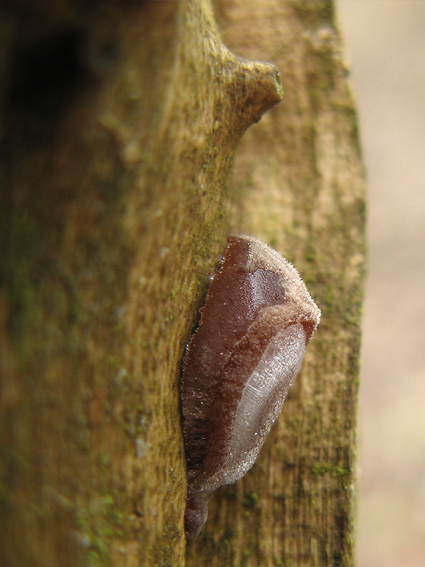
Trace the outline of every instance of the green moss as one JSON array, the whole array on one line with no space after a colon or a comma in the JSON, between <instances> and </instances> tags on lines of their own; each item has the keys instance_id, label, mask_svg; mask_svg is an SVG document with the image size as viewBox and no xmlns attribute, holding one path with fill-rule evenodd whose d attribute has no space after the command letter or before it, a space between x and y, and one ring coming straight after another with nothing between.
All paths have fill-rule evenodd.
<instances>
[{"instance_id":1,"label":"green moss","mask_svg":"<svg viewBox=\"0 0 425 567\"><path fill-rule=\"evenodd\" d=\"M342 479L347 478L349 475L349 471L348 471L344 468L341 466L337 466L336 470L335 471L336 476Z\"/></svg>"},{"instance_id":2,"label":"green moss","mask_svg":"<svg viewBox=\"0 0 425 567\"><path fill-rule=\"evenodd\" d=\"M278 242L278 235L276 232L274 235L269 237L268 242L269 246L275 249L276 249Z\"/></svg>"},{"instance_id":3,"label":"green moss","mask_svg":"<svg viewBox=\"0 0 425 567\"><path fill-rule=\"evenodd\" d=\"M294 10L298 13L300 19L304 22L309 22L312 26L322 23L334 24L335 18L334 2L331 0L294 0L293 5Z\"/></svg>"},{"instance_id":4,"label":"green moss","mask_svg":"<svg viewBox=\"0 0 425 567\"><path fill-rule=\"evenodd\" d=\"M304 254L305 260L305 261L309 263L314 263L316 255L316 250L314 244L311 242L307 244Z\"/></svg>"},{"instance_id":5,"label":"green moss","mask_svg":"<svg viewBox=\"0 0 425 567\"><path fill-rule=\"evenodd\" d=\"M4 515L9 514L12 510L12 494L8 488L2 483L0 483L0 515Z\"/></svg>"},{"instance_id":6,"label":"green moss","mask_svg":"<svg viewBox=\"0 0 425 567\"><path fill-rule=\"evenodd\" d=\"M117 510L114 504L114 498L110 493L91 501L87 507L78 509L75 515L75 523L79 539L83 542L86 549L88 563L90 566L107 565L110 563L110 546L111 542L114 537L123 537L123 532L121 528L123 517L121 513Z\"/></svg>"},{"instance_id":7,"label":"green moss","mask_svg":"<svg viewBox=\"0 0 425 567\"><path fill-rule=\"evenodd\" d=\"M245 497L242 503L244 507L248 508L253 507L258 503L259 497L258 493L256 492L249 492Z\"/></svg>"},{"instance_id":8,"label":"green moss","mask_svg":"<svg viewBox=\"0 0 425 567\"><path fill-rule=\"evenodd\" d=\"M39 255L38 244L40 239L38 229L32 215L24 209L19 215L17 214L12 221L13 225L10 248L7 255L3 260L6 264L5 270L8 275L9 283L10 307L10 314L8 322L8 332L13 339L22 341L18 344L22 353L29 352L29 347L22 344L24 330L30 321L34 324L40 320L40 314L37 309L34 268Z\"/></svg>"},{"instance_id":9,"label":"green moss","mask_svg":"<svg viewBox=\"0 0 425 567\"><path fill-rule=\"evenodd\" d=\"M251 555L251 551L249 549L245 549L243 552L242 557L242 561L244 566L248 566L249 564L249 559Z\"/></svg>"},{"instance_id":10,"label":"green moss","mask_svg":"<svg viewBox=\"0 0 425 567\"><path fill-rule=\"evenodd\" d=\"M332 471L333 467L332 463L325 463L315 462L313 466L312 471L315 476L323 476L328 473Z\"/></svg>"}]
</instances>

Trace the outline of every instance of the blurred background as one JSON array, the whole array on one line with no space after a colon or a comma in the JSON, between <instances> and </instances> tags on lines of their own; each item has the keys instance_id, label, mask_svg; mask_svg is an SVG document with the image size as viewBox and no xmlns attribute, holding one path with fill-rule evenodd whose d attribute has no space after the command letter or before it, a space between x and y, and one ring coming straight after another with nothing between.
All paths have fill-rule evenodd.
<instances>
[{"instance_id":1,"label":"blurred background","mask_svg":"<svg viewBox=\"0 0 425 567\"><path fill-rule=\"evenodd\" d=\"M336 7L346 46L346 54L351 72L351 81L357 102L363 151L368 177L368 264L363 321L362 364L359 413L359 454L357 542L357 567L425 567L425 2L421 0L336 0Z\"/></svg>"}]
</instances>

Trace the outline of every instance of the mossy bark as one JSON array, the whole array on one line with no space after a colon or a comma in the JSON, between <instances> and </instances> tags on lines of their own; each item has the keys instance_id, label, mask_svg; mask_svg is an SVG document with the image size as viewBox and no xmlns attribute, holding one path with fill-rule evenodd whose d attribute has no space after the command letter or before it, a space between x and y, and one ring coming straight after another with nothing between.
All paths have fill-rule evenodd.
<instances>
[{"instance_id":1,"label":"mossy bark","mask_svg":"<svg viewBox=\"0 0 425 567\"><path fill-rule=\"evenodd\" d=\"M275 66L233 56L221 42L208 1L118 3L55 1L39 4L22 0L0 8L1 117L0 400L0 562L2 566L111 565L185 565L183 520L186 486L179 403L180 361L215 263L229 231L251 233L276 247L299 268L325 316L308 352L305 367L259 461L245 480L215 496L203 535L189 547L188 564L241 565L351 565L353 457L363 246L363 172L359 155L354 107L347 84L330 3L265 1L263 24L237 17L248 10L234 1L214 5L220 27L255 60L259 55L249 50L278 34L282 49L276 58L286 93L282 104L248 132L238 150L233 188L228 189L235 148L244 131L283 96ZM257 34L249 46L242 43L248 29Z\"/></svg>"},{"instance_id":2,"label":"mossy bark","mask_svg":"<svg viewBox=\"0 0 425 567\"><path fill-rule=\"evenodd\" d=\"M275 247L297 267L322 311L322 321L307 351L303 371L298 377L280 416L251 472L235 486L224 488L211 500L209 521L197 541L189 547L189 565L304 566L353 566L353 522L354 506L356 402L358 383L360 336L360 317L364 263L364 214L365 194L364 171L361 160L354 102L349 88L339 32L331 2L266 1L259 3L230 0L217 3L217 19L224 38L238 53L254 58L270 58L280 69L284 95L283 100L246 133L237 149L233 184L231 222L232 231L254 235Z\"/></svg>"}]
</instances>

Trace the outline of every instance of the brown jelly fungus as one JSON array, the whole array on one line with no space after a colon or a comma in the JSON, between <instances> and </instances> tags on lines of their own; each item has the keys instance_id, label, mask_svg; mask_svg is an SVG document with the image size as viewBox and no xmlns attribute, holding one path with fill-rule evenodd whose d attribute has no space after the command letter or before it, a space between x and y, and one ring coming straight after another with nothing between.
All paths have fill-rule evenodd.
<instances>
[{"instance_id":1,"label":"brown jelly fungus","mask_svg":"<svg viewBox=\"0 0 425 567\"><path fill-rule=\"evenodd\" d=\"M230 236L217 271L211 282L201 314L199 326L188 343L184 359L181 389L184 439L187 463L188 491L185 521L186 536L191 539L198 535L207 518L207 505L212 493L220 486L236 482L252 467L271 427L281 410L289 388L301 368L306 346L320 321L320 312L295 268L277 252L257 239L246 236Z\"/></svg>"}]
</instances>

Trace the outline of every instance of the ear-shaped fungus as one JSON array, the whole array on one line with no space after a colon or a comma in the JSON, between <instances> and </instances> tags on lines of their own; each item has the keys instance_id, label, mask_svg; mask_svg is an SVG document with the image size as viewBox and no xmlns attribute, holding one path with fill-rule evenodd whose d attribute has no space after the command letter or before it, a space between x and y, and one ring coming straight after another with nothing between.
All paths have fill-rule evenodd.
<instances>
[{"instance_id":1,"label":"ear-shaped fungus","mask_svg":"<svg viewBox=\"0 0 425 567\"><path fill-rule=\"evenodd\" d=\"M188 496L185 521L187 538L193 538L198 535L207 518L207 505L212 492L222 485L233 483L245 475L254 463L269 431L281 410L289 388L301 368L306 346L320 320L320 311L310 296L296 269L277 252L255 238L244 236L230 236L228 240L220 265L211 282L201 314L200 323L186 350L181 388L184 439L187 462Z\"/></svg>"}]
</instances>

